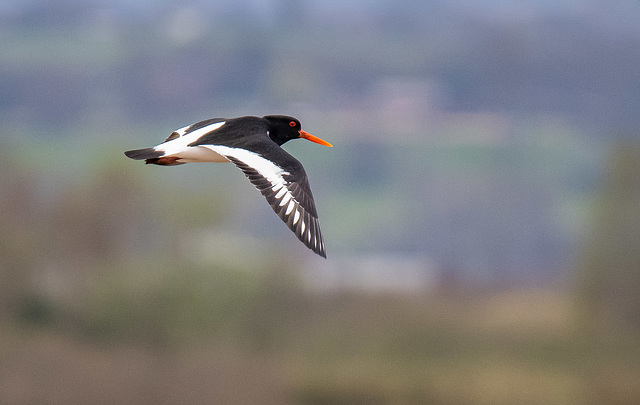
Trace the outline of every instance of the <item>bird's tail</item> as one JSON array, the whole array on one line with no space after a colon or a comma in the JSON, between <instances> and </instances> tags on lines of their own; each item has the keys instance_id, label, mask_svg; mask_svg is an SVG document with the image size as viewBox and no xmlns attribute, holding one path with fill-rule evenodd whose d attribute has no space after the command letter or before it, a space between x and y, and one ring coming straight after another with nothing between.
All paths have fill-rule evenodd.
<instances>
[{"instance_id":1,"label":"bird's tail","mask_svg":"<svg viewBox=\"0 0 640 405\"><path fill-rule=\"evenodd\" d=\"M154 148L146 148L142 149L132 150L124 152L125 155L130 158L135 160L150 159L158 158L162 156L163 152L155 150Z\"/></svg>"},{"instance_id":2,"label":"bird's tail","mask_svg":"<svg viewBox=\"0 0 640 405\"><path fill-rule=\"evenodd\" d=\"M180 159L175 156L163 156L165 152L156 150L153 148L145 148L143 149L132 150L124 152L126 156L132 159L139 160L144 159L146 164L167 165L165 166L183 164L183 162L176 162Z\"/></svg>"}]
</instances>

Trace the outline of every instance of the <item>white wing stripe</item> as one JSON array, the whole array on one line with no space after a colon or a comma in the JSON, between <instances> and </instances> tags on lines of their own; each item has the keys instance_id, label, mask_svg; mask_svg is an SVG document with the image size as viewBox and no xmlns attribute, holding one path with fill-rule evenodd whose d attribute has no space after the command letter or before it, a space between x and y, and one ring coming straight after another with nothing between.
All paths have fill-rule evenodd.
<instances>
[{"instance_id":1,"label":"white wing stripe","mask_svg":"<svg viewBox=\"0 0 640 405\"><path fill-rule=\"evenodd\" d=\"M295 202L292 200L291 200L286 210L285 215L289 215L291 211L292 211L295 206Z\"/></svg>"},{"instance_id":2,"label":"white wing stripe","mask_svg":"<svg viewBox=\"0 0 640 405\"><path fill-rule=\"evenodd\" d=\"M222 155L229 156L241 161L255 170L262 176L268 180L273 186L272 186L275 192L276 186L279 188L286 185L286 181L283 177L283 175L288 175L289 173L267 159L254 152L240 148L236 148L220 145L202 145Z\"/></svg>"},{"instance_id":3,"label":"white wing stripe","mask_svg":"<svg viewBox=\"0 0 640 405\"><path fill-rule=\"evenodd\" d=\"M178 133L179 136L184 136L189 127L190 127L194 124L191 124L176 130L174 132Z\"/></svg>"},{"instance_id":4,"label":"white wing stripe","mask_svg":"<svg viewBox=\"0 0 640 405\"><path fill-rule=\"evenodd\" d=\"M283 188L278 191L278 195L277 193L275 197L277 200L278 198L282 198L283 195L287 194L287 190L286 188L281 186Z\"/></svg>"},{"instance_id":5,"label":"white wing stripe","mask_svg":"<svg viewBox=\"0 0 640 405\"><path fill-rule=\"evenodd\" d=\"M288 203L290 199L291 201L292 195L290 193L286 193L282 200L279 204L279 206L283 206Z\"/></svg>"},{"instance_id":6,"label":"white wing stripe","mask_svg":"<svg viewBox=\"0 0 640 405\"><path fill-rule=\"evenodd\" d=\"M216 130L226 123L222 121L200 128L185 135L184 133L188 127L182 128L176 131L182 136L154 147L155 151L163 151L165 156L176 154L181 152L187 149L189 144L195 141L207 133Z\"/></svg>"}]
</instances>

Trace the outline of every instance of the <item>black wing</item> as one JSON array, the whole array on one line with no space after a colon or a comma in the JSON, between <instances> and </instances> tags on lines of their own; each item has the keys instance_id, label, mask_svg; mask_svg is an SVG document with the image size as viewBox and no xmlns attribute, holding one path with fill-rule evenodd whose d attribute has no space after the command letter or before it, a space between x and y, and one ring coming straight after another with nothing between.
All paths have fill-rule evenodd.
<instances>
[{"instance_id":1,"label":"black wing","mask_svg":"<svg viewBox=\"0 0 640 405\"><path fill-rule=\"evenodd\" d=\"M237 148L221 145L200 145L211 149L224 156L241 169L249 180L262 194L275 212L306 246L319 255L326 258L325 246L319 226L316 208L306 174L300 162L273 143L276 149L272 148L270 144L266 150L276 154L273 159L267 158L256 152L243 148Z\"/></svg>"}]
</instances>

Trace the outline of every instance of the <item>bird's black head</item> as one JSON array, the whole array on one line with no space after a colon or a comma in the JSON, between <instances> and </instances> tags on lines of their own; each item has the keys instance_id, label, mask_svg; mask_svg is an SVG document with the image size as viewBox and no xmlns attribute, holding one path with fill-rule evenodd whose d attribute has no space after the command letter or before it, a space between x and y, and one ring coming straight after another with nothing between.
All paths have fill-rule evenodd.
<instances>
[{"instance_id":1,"label":"bird's black head","mask_svg":"<svg viewBox=\"0 0 640 405\"><path fill-rule=\"evenodd\" d=\"M292 139L303 138L322 145L331 147L333 145L302 130L300 122L295 118L289 116L277 115L270 115L262 117L269 122L269 135L272 140L279 145L281 145Z\"/></svg>"}]
</instances>

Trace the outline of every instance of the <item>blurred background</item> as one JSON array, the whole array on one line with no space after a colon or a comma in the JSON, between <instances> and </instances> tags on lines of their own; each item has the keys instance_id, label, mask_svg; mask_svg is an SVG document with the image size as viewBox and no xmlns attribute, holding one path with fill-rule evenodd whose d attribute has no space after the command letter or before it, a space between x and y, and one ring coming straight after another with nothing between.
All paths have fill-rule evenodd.
<instances>
[{"instance_id":1,"label":"blurred background","mask_svg":"<svg viewBox=\"0 0 640 405\"><path fill-rule=\"evenodd\" d=\"M640 397L640 5L636 1L584 0L347 1L269 0L172 1L76 0L0 1L0 403L9 404L638 404ZM122 151L159 144L173 130L206 118L287 113L301 119L304 129L336 145L330 149L305 142L289 142L285 148L305 164L315 196L329 259L323 260L304 247L278 219L260 195L233 165L207 164L172 167L147 166L127 159Z\"/></svg>"}]
</instances>

